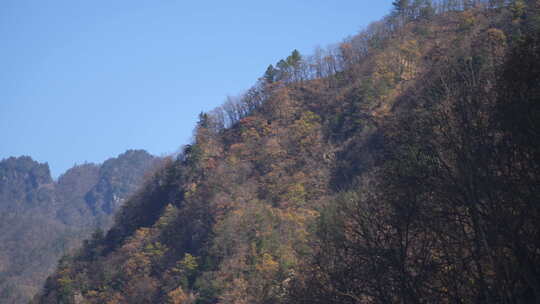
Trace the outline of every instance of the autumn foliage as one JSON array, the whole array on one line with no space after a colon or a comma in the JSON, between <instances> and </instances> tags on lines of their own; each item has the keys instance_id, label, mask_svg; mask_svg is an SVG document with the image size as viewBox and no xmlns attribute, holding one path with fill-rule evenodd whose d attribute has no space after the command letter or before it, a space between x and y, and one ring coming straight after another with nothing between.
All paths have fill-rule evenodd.
<instances>
[{"instance_id":1,"label":"autumn foliage","mask_svg":"<svg viewBox=\"0 0 540 304\"><path fill-rule=\"evenodd\" d=\"M192 143L154 175L117 215L115 226L105 235L93 238L75 255L66 257L33 303L534 303L540 301L539 207L540 191L538 106L539 60L538 2L526 1L395 1L392 14L336 47L303 58L297 51L268 69L254 87L209 113L201 113Z\"/></svg>"}]
</instances>

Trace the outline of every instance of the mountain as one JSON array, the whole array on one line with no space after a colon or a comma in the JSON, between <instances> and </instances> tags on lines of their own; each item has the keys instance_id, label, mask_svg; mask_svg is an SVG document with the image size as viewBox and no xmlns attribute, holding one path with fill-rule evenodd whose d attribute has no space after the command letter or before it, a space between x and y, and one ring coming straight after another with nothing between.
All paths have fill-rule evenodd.
<instances>
[{"instance_id":1,"label":"mountain","mask_svg":"<svg viewBox=\"0 0 540 304\"><path fill-rule=\"evenodd\" d=\"M157 165L158 159L141 150L131 150L114 158L109 159L101 165L89 164L78 165L68 170L55 182L51 177L48 165L39 163L26 156L6 158L0 162L0 240L0 303L25 303L35 293L48 275L52 273L59 258L70 249L80 246L83 239L88 238L95 229L107 229L112 221L113 214L143 181L144 173ZM105 210L94 208L101 205L108 206Z\"/></svg>"},{"instance_id":2,"label":"mountain","mask_svg":"<svg viewBox=\"0 0 540 304\"><path fill-rule=\"evenodd\" d=\"M298 51L269 67L254 87L209 113L201 113L192 144L186 146L180 156L167 162L121 207L111 229L90 239L72 255L64 257L32 303L538 303L540 297L540 86L540 3L536 1L394 1L393 13L335 47L304 57Z\"/></svg>"}]
</instances>

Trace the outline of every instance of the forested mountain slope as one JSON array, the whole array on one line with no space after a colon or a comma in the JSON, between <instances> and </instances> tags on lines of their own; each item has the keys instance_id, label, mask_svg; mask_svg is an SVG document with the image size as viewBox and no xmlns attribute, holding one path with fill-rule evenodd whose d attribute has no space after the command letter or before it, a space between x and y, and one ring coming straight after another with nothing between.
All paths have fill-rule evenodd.
<instances>
[{"instance_id":1,"label":"forested mountain slope","mask_svg":"<svg viewBox=\"0 0 540 304\"><path fill-rule=\"evenodd\" d=\"M78 247L97 228L107 229L111 224L113 213L126 198L142 183L145 172L156 165L157 159L144 151L132 150L106 161L103 165L87 164L76 166L70 169L54 182L50 174L48 165L33 161L30 157L8 158L0 162L0 248L0 303L25 303L35 294L46 277L52 273L56 266L59 258L70 249ZM96 208L103 205L111 207Z\"/></svg>"},{"instance_id":2,"label":"forested mountain slope","mask_svg":"<svg viewBox=\"0 0 540 304\"><path fill-rule=\"evenodd\" d=\"M333 48L317 50L313 56L304 58L297 51L268 69L256 85L237 99L231 99L211 113L201 113L193 141L177 159L171 159L122 207L111 230L88 241L76 254L65 258L32 303L537 303L540 299L540 85L540 2L534 1L395 1L392 14Z\"/></svg>"}]
</instances>

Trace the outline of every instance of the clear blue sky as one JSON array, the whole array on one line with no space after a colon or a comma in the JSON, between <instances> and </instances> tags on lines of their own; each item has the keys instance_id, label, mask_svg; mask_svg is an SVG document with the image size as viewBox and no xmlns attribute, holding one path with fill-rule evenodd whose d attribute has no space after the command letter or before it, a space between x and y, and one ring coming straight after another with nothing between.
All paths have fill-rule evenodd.
<instances>
[{"instance_id":1,"label":"clear blue sky","mask_svg":"<svg viewBox=\"0 0 540 304\"><path fill-rule=\"evenodd\" d=\"M129 149L145 149L154 155L170 154L190 140L198 114L220 105L227 95L238 95L255 83L269 64L287 56L295 48L304 54L310 54L316 45L324 46L341 41L389 12L392 0L341 0L337 1L317 0L229 1L133 0L2 0L0 6L0 159L12 156L28 155L41 162L48 162L55 177L76 163L104 161Z\"/></svg>"}]
</instances>

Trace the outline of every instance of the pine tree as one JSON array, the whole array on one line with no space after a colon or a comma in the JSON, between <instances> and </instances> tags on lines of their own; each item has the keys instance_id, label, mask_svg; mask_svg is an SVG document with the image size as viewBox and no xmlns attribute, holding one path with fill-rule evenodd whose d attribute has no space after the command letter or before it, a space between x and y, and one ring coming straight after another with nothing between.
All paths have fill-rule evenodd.
<instances>
[{"instance_id":1,"label":"pine tree","mask_svg":"<svg viewBox=\"0 0 540 304\"><path fill-rule=\"evenodd\" d=\"M266 70L266 71L263 77L266 82L269 83L273 83L275 80L278 71L274 68L272 64L270 64Z\"/></svg>"},{"instance_id":2,"label":"pine tree","mask_svg":"<svg viewBox=\"0 0 540 304\"><path fill-rule=\"evenodd\" d=\"M408 0L394 0L392 4L394 8L393 11L394 14L399 16L406 17L407 17L409 6L410 8L410 1Z\"/></svg>"}]
</instances>

